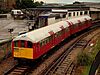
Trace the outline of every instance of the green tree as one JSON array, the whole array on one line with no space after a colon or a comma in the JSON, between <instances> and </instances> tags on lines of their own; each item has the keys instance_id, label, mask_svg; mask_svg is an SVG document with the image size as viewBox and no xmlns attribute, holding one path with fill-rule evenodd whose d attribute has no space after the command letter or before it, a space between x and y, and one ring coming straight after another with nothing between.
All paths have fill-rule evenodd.
<instances>
[{"instance_id":1,"label":"green tree","mask_svg":"<svg viewBox=\"0 0 100 75\"><path fill-rule=\"evenodd\" d=\"M42 1L38 2L37 0L34 4L32 0L16 0L16 8L21 9L25 8L23 9L28 8L32 8L43 5L45 3Z\"/></svg>"},{"instance_id":2,"label":"green tree","mask_svg":"<svg viewBox=\"0 0 100 75\"><path fill-rule=\"evenodd\" d=\"M31 8L35 7L33 1L31 0L16 0L16 4L17 8L22 8L20 9L25 8Z\"/></svg>"},{"instance_id":3,"label":"green tree","mask_svg":"<svg viewBox=\"0 0 100 75\"><path fill-rule=\"evenodd\" d=\"M34 4L36 6L41 6L45 3L42 1L38 2L37 0Z\"/></svg>"},{"instance_id":4,"label":"green tree","mask_svg":"<svg viewBox=\"0 0 100 75\"><path fill-rule=\"evenodd\" d=\"M84 52L80 53L77 57L77 63L78 65L85 66L89 65L92 61L92 59L89 55Z\"/></svg>"}]
</instances>

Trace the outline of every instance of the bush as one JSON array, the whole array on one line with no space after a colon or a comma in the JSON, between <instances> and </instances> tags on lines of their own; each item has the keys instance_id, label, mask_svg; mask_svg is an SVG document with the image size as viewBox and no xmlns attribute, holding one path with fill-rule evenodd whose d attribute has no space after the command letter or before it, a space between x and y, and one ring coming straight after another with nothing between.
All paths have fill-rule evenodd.
<instances>
[{"instance_id":1,"label":"bush","mask_svg":"<svg viewBox=\"0 0 100 75\"><path fill-rule=\"evenodd\" d=\"M77 64L81 66L86 66L91 64L92 60L92 58L87 54L83 52L81 53L77 56Z\"/></svg>"}]
</instances>

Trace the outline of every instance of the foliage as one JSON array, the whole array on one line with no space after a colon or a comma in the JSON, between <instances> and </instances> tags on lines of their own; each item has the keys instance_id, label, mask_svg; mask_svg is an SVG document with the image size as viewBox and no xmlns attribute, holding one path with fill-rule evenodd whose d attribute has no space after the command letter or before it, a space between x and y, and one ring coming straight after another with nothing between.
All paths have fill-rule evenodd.
<instances>
[{"instance_id":1,"label":"foliage","mask_svg":"<svg viewBox=\"0 0 100 75\"><path fill-rule=\"evenodd\" d=\"M40 6L44 4L44 2L40 1L39 3L38 1L34 3L33 2L32 0L16 0L16 8L21 9L29 8L33 8L37 6Z\"/></svg>"},{"instance_id":2,"label":"foliage","mask_svg":"<svg viewBox=\"0 0 100 75\"><path fill-rule=\"evenodd\" d=\"M85 66L89 65L92 61L92 59L89 55L84 52L80 53L77 57L77 64L81 66Z\"/></svg>"},{"instance_id":3,"label":"foliage","mask_svg":"<svg viewBox=\"0 0 100 75\"><path fill-rule=\"evenodd\" d=\"M96 50L100 50L100 37L95 48Z\"/></svg>"},{"instance_id":4,"label":"foliage","mask_svg":"<svg viewBox=\"0 0 100 75\"><path fill-rule=\"evenodd\" d=\"M36 6L40 6L44 4L44 2L40 1L41 2L36 1L34 4Z\"/></svg>"},{"instance_id":5,"label":"foliage","mask_svg":"<svg viewBox=\"0 0 100 75\"><path fill-rule=\"evenodd\" d=\"M7 9L0 9L0 14L4 14L9 12L11 10Z\"/></svg>"},{"instance_id":6,"label":"foliage","mask_svg":"<svg viewBox=\"0 0 100 75\"><path fill-rule=\"evenodd\" d=\"M93 51L88 55L90 55L92 60L90 61L92 61L88 66L84 66L84 69L82 75L89 75L89 70L90 72L91 65L95 58L100 49L100 37L99 39L100 36L99 36L97 42L93 48Z\"/></svg>"}]
</instances>

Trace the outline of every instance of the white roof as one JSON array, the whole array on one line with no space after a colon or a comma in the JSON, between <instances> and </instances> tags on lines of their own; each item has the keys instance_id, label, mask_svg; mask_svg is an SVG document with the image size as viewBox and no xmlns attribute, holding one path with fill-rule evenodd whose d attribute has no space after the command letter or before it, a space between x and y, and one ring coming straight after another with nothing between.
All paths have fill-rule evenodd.
<instances>
[{"instance_id":1,"label":"white roof","mask_svg":"<svg viewBox=\"0 0 100 75\"><path fill-rule=\"evenodd\" d=\"M92 18L90 16L86 15L84 16L80 16L82 17L73 18L66 21L68 21L73 23L74 24L79 23L78 20L80 20L80 22L87 21L84 19L90 20Z\"/></svg>"},{"instance_id":2,"label":"white roof","mask_svg":"<svg viewBox=\"0 0 100 75\"><path fill-rule=\"evenodd\" d=\"M20 40L25 40L30 41L34 43L38 42L47 37L51 35L50 34L49 32L52 31L55 33L61 30L60 26L61 27L62 25L64 28L69 27L68 23L65 21L61 21L59 22L58 22L54 24L44 27L41 28L27 33L17 36L14 40L13 38L13 41Z\"/></svg>"},{"instance_id":3,"label":"white roof","mask_svg":"<svg viewBox=\"0 0 100 75\"><path fill-rule=\"evenodd\" d=\"M58 22L48 26L40 28L41 29L34 30L32 31L18 36L14 39L13 40L13 41L20 40L25 40L30 41L34 43L38 42L45 38L50 36L50 33L48 32L53 31L55 33L61 30L60 26L61 28L63 25L64 28L69 27L69 24L65 21L61 21L59 22ZM87 20L92 19L88 16L84 16L82 17L81 17L73 19L67 20L68 21L73 22L74 25L78 19L81 20L84 18L87 18Z\"/></svg>"}]
</instances>

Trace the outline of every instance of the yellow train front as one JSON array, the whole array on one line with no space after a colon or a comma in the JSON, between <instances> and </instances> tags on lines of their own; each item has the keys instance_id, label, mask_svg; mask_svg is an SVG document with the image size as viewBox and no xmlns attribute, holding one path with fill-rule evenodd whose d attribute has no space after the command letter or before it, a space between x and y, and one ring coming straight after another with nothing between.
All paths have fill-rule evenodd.
<instances>
[{"instance_id":1,"label":"yellow train front","mask_svg":"<svg viewBox=\"0 0 100 75\"><path fill-rule=\"evenodd\" d=\"M12 50L13 53L13 57L16 58L20 58L33 59L33 46L32 42L28 41L20 40L16 40L18 41L13 41L12 48L13 52Z\"/></svg>"}]
</instances>

